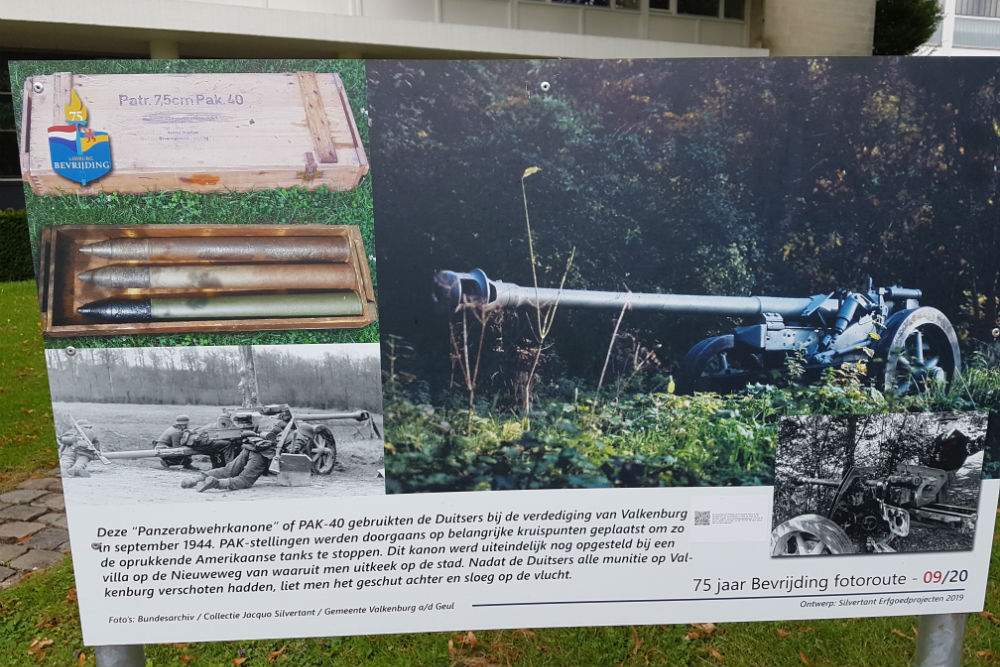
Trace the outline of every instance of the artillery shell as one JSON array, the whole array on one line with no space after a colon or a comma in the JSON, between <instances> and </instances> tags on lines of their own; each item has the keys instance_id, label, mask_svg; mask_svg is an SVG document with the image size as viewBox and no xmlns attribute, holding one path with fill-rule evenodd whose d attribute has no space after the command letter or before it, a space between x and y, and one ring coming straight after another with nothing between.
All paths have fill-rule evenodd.
<instances>
[{"instance_id":1,"label":"artillery shell","mask_svg":"<svg viewBox=\"0 0 1000 667\"><path fill-rule=\"evenodd\" d=\"M307 236L255 237L217 236L213 237L180 237L114 238L83 246L79 249L81 253L115 261L159 261L180 262L189 261L248 262L323 262L344 263L349 261L351 248L349 239L342 237Z\"/></svg>"},{"instance_id":2,"label":"artillery shell","mask_svg":"<svg viewBox=\"0 0 1000 667\"><path fill-rule=\"evenodd\" d=\"M170 265L111 265L83 272L78 275L79 280L112 289L140 288L156 288L180 290L254 290L258 291L291 289L302 290L343 290L355 288L358 279L351 264L286 264L262 266L258 264L194 264L184 265L174 264Z\"/></svg>"},{"instance_id":3,"label":"artillery shell","mask_svg":"<svg viewBox=\"0 0 1000 667\"><path fill-rule=\"evenodd\" d=\"M325 317L359 315L364 312L359 294L352 291L341 292L200 297L130 299L108 299L92 302L78 308L78 313L86 317L113 322L135 322L163 320L234 319L257 318Z\"/></svg>"}]
</instances>

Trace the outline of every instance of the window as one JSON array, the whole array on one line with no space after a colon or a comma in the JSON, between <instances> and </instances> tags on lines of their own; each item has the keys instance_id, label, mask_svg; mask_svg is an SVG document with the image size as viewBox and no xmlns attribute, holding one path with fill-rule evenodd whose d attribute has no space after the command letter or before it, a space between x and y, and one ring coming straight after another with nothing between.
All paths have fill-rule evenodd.
<instances>
[{"instance_id":1,"label":"window","mask_svg":"<svg viewBox=\"0 0 1000 667\"><path fill-rule=\"evenodd\" d=\"M15 127L10 80L8 74L7 59L0 57L0 210L10 207L15 208L24 208L22 184L16 131Z\"/></svg>"},{"instance_id":2,"label":"window","mask_svg":"<svg viewBox=\"0 0 1000 667\"><path fill-rule=\"evenodd\" d=\"M613 7L617 9L635 10L639 10L639 0L610 0L551 0L551 2L561 4L568 4L601 7Z\"/></svg>"},{"instance_id":3,"label":"window","mask_svg":"<svg viewBox=\"0 0 1000 667\"><path fill-rule=\"evenodd\" d=\"M956 15L995 18L1000 18L1000 0L957 0L955 11Z\"/></svg>"},{"instance_id":4,"label":"window","mask_svg":"<svg viewBox=\"0 0 1000 667\"><path fill-rule=\"evenodd\" d=\"M677 0L677 14L683 14L718 17L720 9L720 0Z\"/></svg>"},{"instance_id":5,"label":"window","mask_svg":"<svg viewBox=\"0 0 1000 667\"><path fill-rule=\"evenodd\" d=\"M604 7L609 7L609 0L551 0L555 3L566 4L582 5Z\"/></svg>"},{"instance_id":6,"label":"window","mask_svg":"<svg viewBox=\"0 0 1000 667\"><path fill-rule=\"evenodd\" d=\"M745 16L745 0L649 0L650 9L656 10L671 11L674 4L677 15L685 15L744 20ZM1000 4L1000 0L996 0Z\"/></svg>"},{"instance_id":7,"label":"window","mask_svg":"<svg viewBox=\"0 0 1000 667\"><path fill-rule=\"evenodd\" d=\"M745 9L745 4L744 0L725 0L723 17L729 19L736 19L743 20L745 17L744 13Z\"/></svg>"}]
</instances>

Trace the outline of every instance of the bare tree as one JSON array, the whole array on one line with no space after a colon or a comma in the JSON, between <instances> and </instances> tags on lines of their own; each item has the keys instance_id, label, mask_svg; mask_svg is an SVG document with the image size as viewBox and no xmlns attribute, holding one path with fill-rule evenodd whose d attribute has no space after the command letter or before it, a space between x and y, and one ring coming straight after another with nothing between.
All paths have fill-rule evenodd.
<instances>
[{"instance_id":1,"label":"bare tree","mask_svg":"<svg viewBox=\"0 0 1000 667\"><path fill-rule=\"evenodd\" d=\"M259 389L258 382L254 360L254 353L251 345L239 345L239 351L240 355L239 380L238 387L242 395L242 401L241 406L245 408L250 408L260 404L259 397Z\"/></svg>"}]
</instances>

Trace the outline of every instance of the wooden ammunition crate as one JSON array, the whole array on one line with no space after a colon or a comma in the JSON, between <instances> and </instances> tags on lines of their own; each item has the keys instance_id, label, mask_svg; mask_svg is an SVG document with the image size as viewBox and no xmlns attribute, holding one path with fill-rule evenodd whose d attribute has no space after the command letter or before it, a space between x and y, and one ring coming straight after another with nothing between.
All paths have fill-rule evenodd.
<instances>
[{"instance_id":1,"label":"wooden ammunition crate","mask_svg":"<svg viewBox=\"0 0 1000 667\"><path fill-rule=\"evenodd\" d=\"M335 190L352 190L369 168L342 81L338 74L284 73L76 75L69 73L30 77L25 81L20 149L23 178L37 194L96 194L102 192L139 193L160 190L182 190L198 192L243 192L257 189L303 187L311 190L323 185ZM86 123L81 129L109 134L112 171L84 186L53 171L48 132L70 122L71 91L75 91L87 112Z\"/></svg>"},{"instance_id":2,"label":"wooden ammunition crate","mask_svg":"<svg viewBox=\"0 0 1000 667\"><path fill-rule=\"evenodd\" d=\"M73 336L235 331L353 328L363 327L377 319L375 296L367 256L359 228L351 225L265 225L261 224L231 225L196 225L154 224L119 226L108 225L50 226L43 228L40 240L39 296L43 334L54 337ZM356 278L355 290L361 299L362 314L331 317L298 317L213 320L185 320L101 323L89 320L76 311L79 307L95 301L111 298L134 298L144 296L167 296L164 290L135 288L121 289L106 288L76 279L81 272L113 264L145 264L140 261L111 260L80 252L81 247L109 239L127 238L187 237L193 236L206 238L237 237L274 238L279 236L322 237L343 237L349 244L349 264ZM213 296L211 290L199 290L198 295ZM261 271L267 272L269 264L261 262Z\"/></svg>"}]
</instances>

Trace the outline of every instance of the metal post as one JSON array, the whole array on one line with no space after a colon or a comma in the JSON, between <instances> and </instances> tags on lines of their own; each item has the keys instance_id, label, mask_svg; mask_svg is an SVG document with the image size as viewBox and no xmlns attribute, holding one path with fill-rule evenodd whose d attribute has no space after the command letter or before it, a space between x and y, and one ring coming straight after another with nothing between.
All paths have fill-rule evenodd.
<instances>
[{"instance_id":1,"label":"metal post","mask_svg":"<svg viewBox=\"0 0 1000 667\"><path fill-rule=\"evenodd\" d=\"M112 645L108 646L94 646L97 667L145 667L144 645Z\"/></svg>"},{"instance_id":2,"label":"metal post","mask_svg":"<svg viewBox=\"0 0 1000 667\"><path fill-rule=\"evenodd\" d=\"M925 615L920 617L914 665L918 667L960 667L962 658L963 640L967 614L948 614Z\"/></svg>"}]
</instances>

